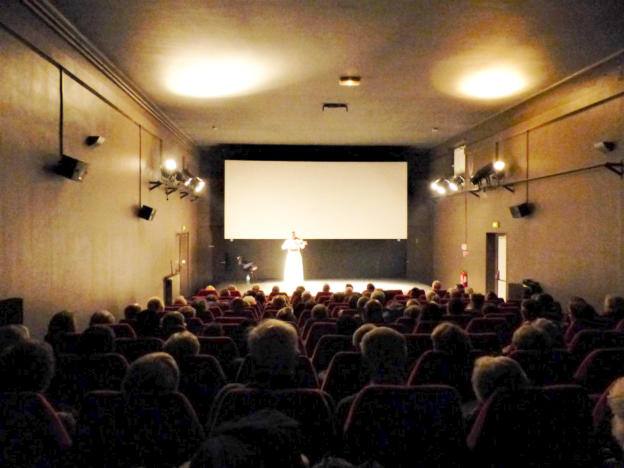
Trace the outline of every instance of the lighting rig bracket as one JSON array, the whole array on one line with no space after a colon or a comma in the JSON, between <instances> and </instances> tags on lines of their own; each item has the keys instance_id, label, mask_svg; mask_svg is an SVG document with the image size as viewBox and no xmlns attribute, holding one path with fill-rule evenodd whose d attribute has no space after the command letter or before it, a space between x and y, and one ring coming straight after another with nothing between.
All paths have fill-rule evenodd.
<instances>
[{"instance_id":1,"label":"lighting rig bracket","mask_svg":"<svg viewBox=\"0 0 624 468\"><path fill-rule=\"evenodd\" d=\"M624 162L622 161L618 163L609 162L605 163L605 167L609 170L620 176L620 178L624 177Z\"/></svg>"}]
</instances>

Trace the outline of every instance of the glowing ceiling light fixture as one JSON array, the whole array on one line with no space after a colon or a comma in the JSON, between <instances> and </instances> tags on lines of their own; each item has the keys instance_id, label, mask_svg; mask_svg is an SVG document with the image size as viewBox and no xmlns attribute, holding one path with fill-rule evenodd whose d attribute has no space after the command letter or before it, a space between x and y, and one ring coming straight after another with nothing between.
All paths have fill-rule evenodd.
<instances>
[{"instance_id":1,"label":"glowing ceiling light fixture","mask_svg":"<svg viewBox=\"0 0 624 468\"><path fill-rule=\"evenodd\" d=\"M254 57L238 56L240 57L228 57L204 59L188 59L177 61L167 76L166 85L174 93L190 97L205 98L212 98L227 97L246 94L255 90L270 81L276 69L271 64L263 63Z\"/></svg>"},{"instance_id":2,"label":"glowing ceiling light fixture","mask_svg":"<svg viewBox=\"0 0 624 468\"><path fill-rule=\"evenodd\" d=\"M448 181L448 184L449 188L452 192L456 192L459 190L459 186L453 181Z\"/></svg>"},{"instance_id":3,"label":"glowing ceiling light fixture","mask_svg":"<svg viewBox=\"0 0 624 468\"><path fill-rule=\"evenodd\" d=\"M510 67L496 67L480 71L476 73L469 75L462 79L459 85L459 90L464 94L468 96L483 99L494 99L509 96L522 90L527 86L527 81L520 72Z\"/></svg>"},{"instance_id":4,"label":"glowing ceiling light fixture","mask_svg":"<svg viewBox=\"0 0 624 468\"><path fill-rule=\"evenodd\" d=\"M341 76L339 79L339 85L341 86L354 87L359 86L361 81L361 77L359 76L352 75L350 76Z\"/></svg>"},{"instance_id":5,"label":"glowing ceiling light fixture","mask_svg":"<svg viewBox=\"0 0 624 468\"><path fill-rule=\"evenodd\" d=\"M498 160L494 162L493 165L494 170L499 172L505 169L505 162L501 160Z\"/></svg>"}]
</instances>

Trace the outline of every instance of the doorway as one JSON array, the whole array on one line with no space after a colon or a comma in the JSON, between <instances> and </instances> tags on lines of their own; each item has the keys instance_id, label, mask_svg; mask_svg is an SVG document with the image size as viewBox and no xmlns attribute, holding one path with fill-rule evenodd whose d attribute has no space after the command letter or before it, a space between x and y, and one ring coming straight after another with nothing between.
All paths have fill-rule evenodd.
<instances>
[{"instance_id":1,"label":"doorway","mask_svg":"<svg viewBox=\"0 0 624 468\"><path fill-rule=\"evenodd\" d=\"M494 291L498 297L507 300L507 239L506 234L492 233L486 233L486 292Z\"/></svg>"},{"instance_id":2,"label":"doorway","mask_svg":"<svg viewBox=\"0 0 624 468\"><path fill-rule=\"evenodd\" d=\"M186 296L189 295L188 289L190 285L189 245L189 232L184 232L182 233L178 233L179 251L179 261L178 265L180 278L180 290L181 294Z\"/></svg>"}]
</instances>

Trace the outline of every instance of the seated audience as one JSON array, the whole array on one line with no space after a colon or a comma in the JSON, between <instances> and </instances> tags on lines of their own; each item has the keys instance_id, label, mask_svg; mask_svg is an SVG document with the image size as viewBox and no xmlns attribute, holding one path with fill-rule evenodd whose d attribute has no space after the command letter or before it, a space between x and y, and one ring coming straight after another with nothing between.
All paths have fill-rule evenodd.
<instances>
[{"instance_id":1,"label":"seated audience","mask_svg":"<svg viewBox=\"0 0 624 468\"><path fill-rule=\"evenodd\" d=\"M183 315L185 319L186 320L187 320L196 316L196 311L192 306L188 305L185 305L180 307L177 311L179 313Z\"/></svg>"},{"instance_id":2,"label":"seated audience","mask_svg":"<svg viewBox=\"0 0 624 468\"><path fill-rule=\"evenodd\" d=\"M364 317L364 308L366 304L370 299L369 297L362 295L358 300L356 305L356 309L361 317Z\"/></svg>"},{"instance_id":3,"label":"seated audience","mask_svg":"<svg viewBox=\"0 0 624 468\"><path fill-rule=\"evenodd\" d=\"M372 293L370 297L372 300L376 300L380 302L381 304L385 304L385 295L383 291L379 289L377 289Z\"/></svg>"},{"instance_id":4,"label":"seated audience","mask_svg":"<svg viewBox=\"0 0 624 468\"><path fill-rule=\"evenodd\" d=\"M245 356L248 352L248 348L247 344L248 340L248 334L251 329L257 325L257 323L255 320L247 318L240 322L231 335L231 337L237 346L238 349L241 356Z\"/></svg>"},{"instance_id":5,"label":"seated audience","mask_svg":"<svg viewBox=\"0 0 624 468\"><path fill-rule=\"evenodd\" d=\"M191 461L190 468L245 468L249 467L264 468L304 468L307 464L302 456L302 436L299 423L280 412L269 409L264 409L234 421L227 422L216 428L196 453Z\"/></svg>"},{"instance_id":6,"label":"seated audience","mask_svg":"<svg viewBox=\"0 0 624 468\"><path fill-rule=\"evenodd\" d=\"M237 297L232 300L230 304L230 308L232 312L232 315L237 316L246 316L246 315L250 309L249 304L241 298Z\"/></svg>"},{"instance_id":7,"label":"seated audience","mask_svg":"<svg viewBox=\"0 0 624 468\"><path fill-rule=\"evenodd\" d=\"M129 322L132 323L136 320L141 311L141 308L139 304L135 303L136 304L131 304L127 305L124 309L124 319Z\"/></svg>"},{"instance_id":8,"label":"seated audience","mask_svg":"<svg viewBox=\"0 0 624 468\"><path fill-rule=\"evenodd\" d=\"M483 294L474 294L474 293L470 295L470 302L468 306L466 311L472 314L482 314L482 310L485 302L485 298Z\"/></svg>"},{"instance_id":9,"label":"seated audience","mask_svg":"<svg viewBox=\"0 0 624 468\"><path fill-rule=\"evenodd\" d=\"M494 303L488 303L486 302L483 307L482 310L482 314L485 316L492 314L500 313L500 311L498 305Z\"/></svg>"},{"instance_id":10,"label":"seated audience","mask_svg":"<svg viewBox=\"0 0 624 468\"><path fill-rule=\"evenodd\" d=\"M541 313L541 308L537 302L531 299L527 299L522 301L521 306L521 315L524 323L531 323L539 318Z\"/></svg>"},{"instance_id":11,"label":"seated audience","mask_svg":"<svg viewBox=\"0 0 624 468\"><path fill-rule=\"evenodd\" d=\"M201 299L197 299L193 301L191 305L194 309L197 317L201 318L205 322L211 322L215 320L213 313L209 310L209 306L211 305L221 308L218 304L216 297L214 301L210 302L207 300Z\"/></svg>"},{"instance_id":12,"label":"seated audience","mask_svg":"<svg viewBox=\"0 0 624 468\"><path fill-rule=\"evenodd\" d=\"M228 292L229 290L229 295L232 296L236 295L236 293L240 293L236 287L236 286L231 284L227 286Z\"/></svg>"},{"instance_id":13,"label":"seated audience","mask_svg":"<svg viewBox=\"0 0 624 468\"><path fill-rule=\"evenodd\" d=\"M112 329L104 325L93 325L86 329L81 335L78 341L77 348L77 353L84 355L112 353L114 350L114 345L115 335Z\"/></svg>"},{"instance_id":14,"label":"seated audience","mask_svg":"<svg viewBox=\"0 0 624 468\"><path fill-rule=\"evenodd\" d=\"M438 321L442 320L443 314L443 310L441 306L434 302L429 302L431 303L426 304L421 307L421 311L419 317L419 321Z\"/></svg>"},{"instance_id":15,"label":"seated audience","mask_svg":"<svg viewBox=\"0 0 624 468\"><path fill-rule=\"evenodd\" d=\"M51 345L55 353L58 353L58 349L60 344L60 337L65 333L75 333L76 330L74 318L73 314L67 311L62 311L53 315L48 326L48 331L45 337L45 341Z\"/></svg>"},{"instance_id":16,"label":"seated audience","mask_svg":"<svg viewBox=\"0 0 624 468\"><path fill-rule=\"evenodd\" d=\"M359 293L355 293L355 292L350 295L348 299L348 303L349 309L357 309L357 306L359 299L363 296Z\"/></svg>"},{"instance_id":17,"label":"seated audience","mask_svg":"<svg viewBox=\"0 0 624 468\"><path fill-rule=\"evenodd\" d=\"M422 308L418 305L410 305L405 308L403 312L403 317L408 318L409 320L409 325L414 326L417 322L420 315L421 309Z\"/></svg>"},{"instance_id":18,"label":"seated audience","mask_svg":"<svg viewBox=\"0 0 624 468\"><path fill-rule=\"evenodd\" d=\"M292 307L284 307L278 311L276 315L276 319L294 323L296 322L296 318L293 312L293 311Z\"/></svg>"},{"instance_id":19,"label":"seated audience","mask_svg":"<svg viewBox=\"0 0 624 468\"><path fill-rule=\"evenodd\" d=\"M431 336L434 351L444 352L461 360L470 359L470 353L472 349L469 336L467 332L455 324L448 322L443 322L435 327Z\"/></svg>"},{"instance_id":20,"label":"seated audience","mask_svg":"<svg viewBox=\"0 0 624 468\"><path fill-rule=\"evenodd\" d=\"M416 287L413 288L409 290L408 296L413 299L417 299L422 295L424 294L424 291Z\"/></svg>"},{"instance_id":21,"label":"seated audience","mask_svg":"<svg viewBox=\"0 0 624 468\"><path fill-rule=\"evenodd\" d=\"M495 357L489 356L485 356L478 358L475 362L472 377L472 383L475 394L480 403L484 403L496 390L503 389L508 389L512 390L529 385L529 380L520 365L515 360L502 356Z\"/></svg>"},{"instance_id":22,"label":"seated audience","mask_svg":"<svg viewBox=\"0 0 624 468\"><path fill-rule=\"evenodd\" d=\"M383 306L381 302L375 299L369 299L364 307L363 312L363 321L366 323L383 323Z\"/></svg>"},{"instance_id":23,"label":"seated audience","mask_svg":"<svg viewBox=\"0 0 624 468\"><path fill-rule=\"evenodd\" d=\"M404 307L402 303L394 300L387 304L383 312L383 319L385 323L391 323L402 316L403 314Z\"/></svg>"},{"instance_id":24,"label":"seated audience","mask_svg":"<svg viewBox=\"0 0 624 468\"><path fill-rule=\"evenodd\" d=\"M275 296L274 296L271 301L271 305L275 308L279 310L280 309L288 306L288 300L286 296L279 294Z\"/></svg>"},{"instance_id":25,"label":"seated audience","mask_svg":"<svg viewBox=\"0 0 624 468\"><path fill-rule=\"evenodd\" d=\"M624 319L624 297L620 296L611 295L607 295L604 299L603 310L602 317L610 321L615 325L620 321Z\"/></svg>"},{"instance_id":26,"label":"seated audience","mask_svg":"<svg viewBox=\"0 0 624 468\"><path fill-rule=\"evenodd\" d=\"M177 296L174 300L173 305L178 306L183 306L187 305L187 301L185 297L181 295L179 296Z\"/></svg>"},{"instance_id":27,"label":"seated audience","mask_svg":"<svg viewBox=\"0 0 624 468\"><path fill-rule=\"evenodd\" d=\"M11 324L0 327L0 352L9 347L13 345L28 339L30 337L28 328L22 325Z\"/></svg>"},{"instance_id":28,"label":"seated audience","mask_svg":"<svg viewBox=\"0 0 624 468\"><path fill-rule=\"evenodd\" d=\"M371 294L375 291L375 287L373 283L368 283L366 286L366 291L368 291L370 295Z\"/></svg>"},{"instance_id":29,"label":"seated audience","mask_svg":"<svg viewBox=\"0 0 624 468\"><path fill-rule=\"evenodd\" d=\"M564 340L563 330L558 323L548 319L544 318L539 318L532 323L533 327L547 334L549 338L553 348L561 348L565 347Z\"/></svg>"},{"instance_id":30,"label":"seated audience","mask_svg":"<svg viewBox=\"0 0 624 468\"><path fill-rule=\"evenodd\" d=\"M219 290L219 297L222 298L226 298L230 297L230 291L226 288L221 288L223 289Z\"/></svg>"},{"instance_id":31,"label":"seated audience","mask_svg":"<svg viewBox=\"0 0 624 468\"><path fill-rule=\"evenodd\" d=\"M427 301L428 302L440 303L440 298L436 292L434 291L430 291L425 294L425 297Z\"/></svg>"},{"instance_id":32,"label":"seated audience","mask_svg":"<svg viewBox=\"0 0 624 468\"><path fill-rule=\"evenodd\" d=\"M335 302L336 303L340 303L344 302L345 298L345 294L342 292L335 292L331 297L331 301Z\"/></svg>"},{"instance_id":33,"label":"seated audience","mask_svg":"<svg viewBox=\"0 0 624 468\"><path fill-rule=\"evenodd\" d=\"M328 316L328 311L327 307L323 304L316 304L311 310L311 318L315 320L319 320L326 319Z\"/></svg>"},{"instance_id":34,"label":"seated audience","mask_svg":"<svg viewBox=\"0 0 624 468\"><path fill-rule=\"evenodd\" d=\"M24 339L7 348L0 354L0 392L31 392L42 393L46 391L50 384L55 372L55 359L51 346L47 343L32 339Z\"/></svg>"},{"instance_id":35,"label":"seated audience","mask_svg":"<svg viewBox=\"0 0 624 468\"><path fill-rule=\"evenodd\" d=\"M503 354L507 355L516 350L525 351L538 351L543 352L552 350L552 342L549 335L536 327L531 323L525 323L514 331L510 345L503 350Z\"/></svg>"},{"instance_id":36,"label":"seated audience","mask_svg":"<svg viewBox=\"0 0 624 468\"><path fill-rule=\"evenodd\" d=\"M200 350L200 343L196 336L187 331L183 331L172 334L165 343L163 351L171 355L176 361L178 364L185 357L198 355Z\"/></svg>"},{"instance_id":37,"label":"seated audience","mask_svg":"<svg viewBox=\"0 0 624 468\"><path fill-rule=\"evenodd\" d=\"M137 317L135 328L135 330L139 336L158 336L160 324L159 314L164 312L164 303L159 297L152 297L147 304L147 309L142 311Z\"/></svg>"},{"instance_id":38,"label":"seated audience","mask_svg":"<svg viewBox=\"0 0 624 468\"><path fill-rule=\"evenodd\" d=\"M357 329L360 323L358 319L352 316L342 316L337 319L336 325L336 334L340 335L351 336Z\"/></svg>"},{"instance_id":39,"label":"seated audience","mask_svg":"<svg viewBox=\"0 0 624 468\"><path fill-rule=\"evenodd\" d=\"M455 297L451 297L451 299L447 302L446 306L448 315L460 315L464 313L464 305L463 301L459 298Z\"/></svg>"},{"instance_id":40,"label":"seated audience","mask_svg":"<svg viewBox=\"0 0 624 468\"><path fill-rule=\"evenodd\" d=\"M116 320L113 314L107 310L100 310L93 313L91 317L89 322L89 326L98 325L104 325L115 324Z\"/></svg>"},{"instance_id":41,"label":"seated audience","mask_svg":"<svg viewBox=\"0 0 624 468\"><path fill-rule=\"evenodd\" d=\"M322 292L325 293L329 293L331 289L329 284L328 283L324 283L322 287Z\"/></svg>"},{"instance_id":42,"label":"seated audience","mask_svg":"<svg viewBox=\"0 0 624 468\"><path fill-rule=\"evenodd\" d=\"M354 332L352 338L352 343L357 351L361 351L361 342L364 336L370 331L378 327L371 323L366 323L357 328Z\"/></svg>"},{"instance_id":43,"label":"seated audience","mask_svg":"<svg viewBox=\"0 0 624 468\"><path fill-rule=\"evenodd\" d=\"M493 291L489 291L485 296L485 302L488 303L497 303L498 301L498 296Z\"/></svg>"},{"instance_id":44,"label":"seated audience","mask_svg":"<svg viewBox=\"0 0 624 468\"><path fill-rule=\"evenodd\" d=\"M254 365L254 375L252 380L248 385L253 387L277 389L282 388L291 388L295 386L294 373L298 352L298 337L295 327L288 323L274 319L266 319L249 331L247 340L249 355Z\"/></svg>"},{"instance_id":45,"label":"seated audience","mask_svg":"<svg viewBox=\"0 0 624 468\"><path fill-rule=\"evenodd\" d=\"M607 399L607 403L612 414L611 427L611 432L613 437L624 454L624 377L621 377L613 383L608 393ZM603 468L624 468L624 460L613 458L608 460L603 466Z\"/></svg>"},{"instance_id":46,"label":"seated audience","mask_svg":"<svg viewBox=\"0 0 624 468\"><path fill-rule=\"evenodd\" d=\"M145 355L134 361L130 366L122 383L122 392L126 395L130 395L139 393L158 394L176 392L178 388L179 380L179 369L173 357L167 353L163 352L158 352Z\"/></svg>"},{"instance_id":47,"label":"seated audience","mask_svg":"<svg viewBox=\"0 0 624 468\"><path fill-rule=\"evenodd\" d=\"M242 300L245 301L248 306L253 308L254 307L257 305L257 302L255 297L251 295L246 295L242 297Z\"/></svg>"},{"instance_id":48,"label":"seated audience","mask_svg":"<svg viewBox=\"0 0 624 468\"><path fill-rule=\"evenodd\" d=\"M441 282L438 280L434 280L432 283L432 291L438 296L442 289Z\"/></svg>"},{"instance_id":49,"label":"seated audience","mask_svg":"<svg viewBox=\"0 0 624 468\"><path fill-rule=\"evenodd\" d=\"M556 321L561 321L563 318L563 314L561 309L561 305L557 302L555 302L552 296L545 293L541 293L534 296L535 299L541 308L541 312L540 316L546 318Z\"/></svg>"},{"instance_id":50,"label":"seated audience","mask_svg":"<svg viewBox=\"0 0 624 468\"><path fill-rule=\"evenodd\" d=\"M386 327L377 327L364 335L361 342L362 356L369 372L370 384L404 385L406 377L405 370L407 355L407 347L405 339L401 333ZM336 415L338 424L343 425L346 420L351 405L358 395L354 394L341 400L336 407Z\"/></svg>"},{"instance_id":51,"label":"seated audience","mask_svg":"<svg viewBox=\"0 0 624 468\"><path fill-rule=\"evenodd\" d=\"M161 337L165 339L169 338L172 334L186 330L186 326L184 316L180 312L176 311L169 311L162 317L161 322Z\"/></svg>"}]
</instances>

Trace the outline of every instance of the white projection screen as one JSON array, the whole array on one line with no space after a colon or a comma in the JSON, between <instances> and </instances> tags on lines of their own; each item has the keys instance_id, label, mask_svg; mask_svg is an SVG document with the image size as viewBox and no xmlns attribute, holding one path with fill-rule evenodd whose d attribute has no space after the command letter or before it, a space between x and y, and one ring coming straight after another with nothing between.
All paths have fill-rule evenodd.
<instances>
[{"instance_id":1,"label":"white projection screen","mask_svg":"<svg viewBox=\"0 0 624 468\"><path fill-rule=\"evenodd\" d=\"M226 160L224 179L224 238L229 239L285 239L294 230L301 239L407 239L407 162L341 162Z\"/></svg>"}]
</instances>

